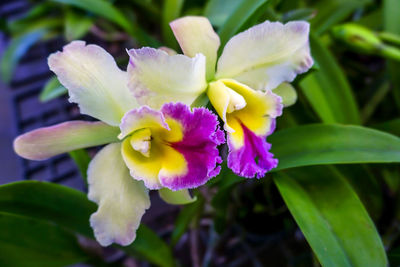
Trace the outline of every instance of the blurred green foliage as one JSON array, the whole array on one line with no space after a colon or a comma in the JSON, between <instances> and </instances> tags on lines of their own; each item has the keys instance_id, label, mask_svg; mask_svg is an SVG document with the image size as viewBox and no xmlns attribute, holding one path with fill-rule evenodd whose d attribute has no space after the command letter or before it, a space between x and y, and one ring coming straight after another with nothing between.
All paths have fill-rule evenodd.
<instances>
[{"instance_id":1,"label":"blurred green foliage","mask_svg":"<svg viewBox=\"0 0 400 267\"><path fill-rule=\"evenodd\" d=\"M75 39L95 40L104 46L117 48L123 53L125 48L144 46L166 46L179 49L168 25L171 20L186 15L206 15L221 37L222 44L226 43L234 34L265 20L279 21L308 20L311 24L310 44L315 64L311 71L297 78L293 83L298 95L297 104L285 109L277 124L278 130L268 139L272 144L272 151L280 161L279 167L261 180L250 180L236 176L224 165L220 175L195 192L197 201L183 207L176 218L175 225L167 230L166 241L144 226L139 229L136 241L123 251L159 266L196 265L199 257L204 266L319 266L377 266L398 265L400 256L400 169L398 164L387 164L400 162L400 4L400 0L322 0L318 1L298 0L114 0L50 0L46 1L32 1L32 9L23 17L14 21L0 21L0 26L12 39L3 55L0 67L2 80L9 83L19 60L37 43L54 38L64 38L65 42ZM28 254L30 262L45 260L56 266L85 261L94 265L116 266L107 262L85 245L76 246L75 232L89 239L93 238L87 219L96 207L81 193L63 186L34 182L23 182L0 187L0 224L12 233L0 235L0 246L10 252L10 258L0 257L0 265L8 264L10 260L19 260L19 266L29 266L24 259L18 259L16 252ZM67 92L55 78L51 78L39 98L47 102ZM84 150L71 154L84 175L90 158ZM27 234L31 231L37 231L24 242L13 239L13 234ZM52 248L44 259L38 248L59 244L57 248ZM127 63L126 54L115 54L119 63ZM47 236L38 243L31 241L37 235ZM191 255L179 255L179 249L186 251ZM181 242L191 249L179 247Z\"/></svg>"}]
</instances>

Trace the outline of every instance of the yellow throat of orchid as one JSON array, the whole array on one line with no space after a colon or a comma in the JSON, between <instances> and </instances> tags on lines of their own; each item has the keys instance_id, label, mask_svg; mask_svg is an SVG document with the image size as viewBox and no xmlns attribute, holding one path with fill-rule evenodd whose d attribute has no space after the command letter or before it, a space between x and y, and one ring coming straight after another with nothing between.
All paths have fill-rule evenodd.
<instances>
[{"instance_id":1,"label":"yellow throat of orchid","mask_svg":"<svg viewBox=\"0 0 400 267\"><path fill-rule=\"evenodd\" d=\"M244 126L257 135L261 136L267 134L270 130L272 121L269 115L271 110L275 109L275 103L268 93L257 91L233 79L220 79L210 83L208 89L207 93L211 103L224 122L224 128L230 135L233 145L238 148L244 145L244 137L243 126Z\"/></svg>"},{"instance_id":2,"label":"yellow throat of orchid","mask_svg":"<svg viewBox=\"0 0 400 267\"><path fill-rule=\"evenodd\" d=\"M122 155L126 163L130 168L131 171L135 173L134 177L145 177L152 180L152 185L159 185L158 177L161 174L165 176L176 175L184 175L187 171L187 163L183 155L174 149L172 144L181 141L183 138L183 130L182 126L178 121L169 118L164 121L170 126L168 130L156 121L151 122L142 121L143 125L152 125L149 127L143 128L136 130L124 139L122 143ZM145 120L150 120L153 118L148 118Z\"/></svg>"}]
</instances>

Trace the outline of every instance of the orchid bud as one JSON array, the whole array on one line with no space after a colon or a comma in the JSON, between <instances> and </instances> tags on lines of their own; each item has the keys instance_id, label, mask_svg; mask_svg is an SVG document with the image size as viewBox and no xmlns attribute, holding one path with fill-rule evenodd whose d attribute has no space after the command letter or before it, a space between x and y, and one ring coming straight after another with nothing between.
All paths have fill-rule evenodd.
<instances>
[{"instance_id":1,"label":"orchid bud","mask_svg":"<svg viewBox=\"0 0 400 267\"><path fill-rule=\"evenodd\" d=\"M384 44L372 31L367 28L357 24L349 23L344 25L335 26L332 31L334 37L344 42L352 48L357 50L361 50L366 53L374 54L378 52Z\"/></svg>"}]
</instances>

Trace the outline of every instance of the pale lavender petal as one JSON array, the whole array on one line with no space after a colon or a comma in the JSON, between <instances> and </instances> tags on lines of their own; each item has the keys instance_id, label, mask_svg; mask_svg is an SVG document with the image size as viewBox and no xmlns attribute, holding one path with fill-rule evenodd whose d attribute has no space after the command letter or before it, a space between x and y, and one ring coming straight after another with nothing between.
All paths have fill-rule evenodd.
<instances>
[{"instance_id":1,"label":"pale lavender petal","mask_svg":"<svg viewBox=\"0 0 400 267\"><path fill-rule=\"evenodd\" d=\"M149 106L158 109L165 103L170 102L182 102L189 105L206 90L206 59L204 55L198 54L193 58L183 55L171 55L159 49L146 47L139 49L133 49L129 50L130 61L128 67L129 81L128 86L140 104Z\"/></svg>"},{"instance_id":2,"label":"pale lavender petal","mask_svg":"<svg viewBox=\"0 0 400 267\"><path fill-rule=\"evenodd\" d=\"M181 103L176 104L165 104L161 110L165 117L174 119L178 121L183 125L184 133L182 141L170 144L174 149L183 154L188 165L188 170L186 174L182 176L176 177L160 176L160 181L162 185L173 190L178 190L186 188L192 188L200 186L219 173L220 167L216 164L222 163L217 146L225 142L224 134L219 128L218 118L206 108L195 108L192 113L189 107Z\"/></svg>"},{"instance_id":3,"label":"pale lavender petal","mask_svg":"<svg viewBox=\"0 0 400 267\"><path fill-rule=\"evenodd\" d=\"M51 70L56 74L58 79L68 90L70 96L69 100L79 105L81 113L87 114L114 126L118 126L121 119L125 112L138 106L137 102L130 92L127 85L128 81L127 73L119 69L113 57L102 48L96 45L87 45L82 41L74 41L63 47L63 51L54 53L48 57L48 64Z\"/></svg>"},{"instance_id":4,"label":"pale lavender petal","mask_svg":"<svg viewBox=\"0 0 400 267\"><path fill-rule=\"evenodd\" d=\"M257 90L271 90L275 88L284 81L289 82L293 81L297 74L304 73L312 66L313 62L310 54L309 41L309 24L304 21L294 21L283 24L279 22L273 22L265 21L264 23L254 26L243 32L236 35L230 39L224 48L223 52L218 61L216 79L227 78L232 78Z\"/></svg>"},{"instance_id":5,"label":"pale lavender petal","mask_svg":"<svg viewBox=\"0 0 400 267\"><path fill-rule=\"evenodd\" d=\"M261 178L270 170L278 166L278 159L273 158L273 154L269 152L271 146L266 140L266 136L258 136L244 126L242 126L244 134L244 145L238 149L235 149L234 145L231 142L228 133L228 144L229 148L228 163L228 167L236 174L244 177L251 178L255 176L257 178ZM275 128L275 123L273 123L272 130Z\"/></svg>"},{"instance_id":6,"label":"pale lavender petal","mask_svg":"<svg viewBox=\"0 0 400 267\"><path fill-rule=\"evenodd\" d=\"M44 160L56 155L77 149L105 144L118 141L117 136L119 132L119 128L110 126L102 122L73 121L69 121L49 127L40 128L19 136L14 141L14 149L16 153L22 157L33 160Z\"/></svg>"}]
</instances>

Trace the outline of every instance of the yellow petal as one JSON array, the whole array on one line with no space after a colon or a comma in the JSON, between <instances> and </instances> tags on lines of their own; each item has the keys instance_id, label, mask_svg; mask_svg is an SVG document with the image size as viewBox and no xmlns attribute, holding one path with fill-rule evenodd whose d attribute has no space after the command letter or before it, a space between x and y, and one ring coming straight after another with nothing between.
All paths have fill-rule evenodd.
<instances>
[{"instance_id":1,"label":"yellow petal","mask_svg":"<svg viewBox=\"0 0 400 267\"><path fill-rule=\"evenodd\" d=\"M140 116L132 111L131 115L136 115L124 117L123 123L126 123L123 128L133 130L133 133L124 140L122 144L122 156L131 173L132 177L138 180L143 180L146 186L151 189L158 189L162 187L159 178L160 176L167 177L175 177L184 175L187 171L187 163L183 155L174 149L171 144L182 140L183 136L183 126L177 121L171 118L168 118L158 124L157 113L148 111L148 113L139 113ZM130 119L134 120L134 124L128 123ZM127 129L124 133L129 133Z\"/></svg>"}]
</instances>

